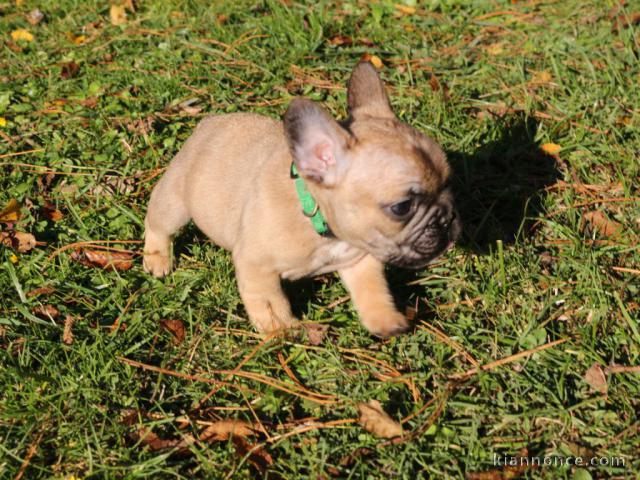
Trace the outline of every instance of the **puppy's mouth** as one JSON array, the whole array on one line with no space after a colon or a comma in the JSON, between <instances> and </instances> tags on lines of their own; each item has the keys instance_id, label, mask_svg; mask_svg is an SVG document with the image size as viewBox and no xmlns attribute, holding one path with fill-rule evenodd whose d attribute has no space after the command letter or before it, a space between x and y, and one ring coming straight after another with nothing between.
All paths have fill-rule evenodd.
<instances>
[{"instance_id":1,"label":"puppy's mouth","mask_svg":"<svg viewBox=\"0 0 640 480\"><path fill-rule=\"evenodd\" d=\"M420 221L420 228L412 228L411 232L392 255L387 259L387 263L403 268L416 269L424 268L451 248L461 233L461 223L457 214L454 209L450 208L446 216L438 215L428 215L428 221Z\"/></svg>"}]
</instances>

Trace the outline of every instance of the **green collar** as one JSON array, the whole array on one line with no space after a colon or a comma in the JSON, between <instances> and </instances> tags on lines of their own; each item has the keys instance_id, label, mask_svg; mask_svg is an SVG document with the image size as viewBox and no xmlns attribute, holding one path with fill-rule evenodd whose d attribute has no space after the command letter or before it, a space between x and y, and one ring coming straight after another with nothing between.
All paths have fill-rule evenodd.
<instances>
[{"instance_id":1,"label":"green collar","mask_svg":"<svg viewBox=\"0 0 640 480\"><path fill-rule=\"evenodd\" d=\"M302 208L302 213L311 220L312 226L317 233L324 236L329 230L327 223L317 204L307 189L303 180L299 175L296 167L292 162L290 172L290 177L295 180L296 191Z\"/></svg>"}]
</instances>

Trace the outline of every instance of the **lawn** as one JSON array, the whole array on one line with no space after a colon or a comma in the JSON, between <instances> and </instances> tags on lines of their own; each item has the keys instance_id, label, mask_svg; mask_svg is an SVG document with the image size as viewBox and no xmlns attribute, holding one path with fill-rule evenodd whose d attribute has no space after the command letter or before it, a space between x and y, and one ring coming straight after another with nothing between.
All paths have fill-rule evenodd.
<instances>
[{"instance_id":1,"label":"lawn","mask_svg":"<svg viewBox=\"0 0 640 480\"><path fill-rule=\"evenodd\" d=\"M640 248L640 4L630 1L428 1L423 3L254 1L250 2L142 1L123 7L103 1L1 1L0 6L0 251L0 478L285 478L469 478L637 478L640 474ZM439 141L450 158L464 233L458 245L425 271L387 271L399 306L414 319L410 332L387 341L370 337L361 325L338 277L332 274L287 285L296 312L311 326L309 331L286 340L255 335L238 296L230 256L189 225L177 236L174 247L178 269L162 281L144 274L140 260L143 221L150 190L201 117L211 114L252 110L279 119L295 95L321 101L339 119L346 115L345 83L353 66L365 55L379 66L398 116ZM360 424L358 404L373 400L403 427L403 436L385 439ZM607 461L609 465L505 467L494 460L520 456Z\"/></svg>"}]
</instances>

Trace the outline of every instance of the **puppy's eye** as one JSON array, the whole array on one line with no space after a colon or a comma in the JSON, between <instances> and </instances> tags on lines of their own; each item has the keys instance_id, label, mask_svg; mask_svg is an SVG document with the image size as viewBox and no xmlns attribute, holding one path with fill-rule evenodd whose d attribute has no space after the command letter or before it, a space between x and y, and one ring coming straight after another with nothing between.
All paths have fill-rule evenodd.
<instances>
[{"instance_id":1,"label":"puppy's eye","mask_svg":"<svg viewBox=\"0 0 640 480\"><path fill-rule=\"evenodd\" d=\"M390 207L391 212L396 216L401 218L406 216L411 212L414 202L414 198L409 199L405 200L392 205Z\"/></svg>"}]
</instances>

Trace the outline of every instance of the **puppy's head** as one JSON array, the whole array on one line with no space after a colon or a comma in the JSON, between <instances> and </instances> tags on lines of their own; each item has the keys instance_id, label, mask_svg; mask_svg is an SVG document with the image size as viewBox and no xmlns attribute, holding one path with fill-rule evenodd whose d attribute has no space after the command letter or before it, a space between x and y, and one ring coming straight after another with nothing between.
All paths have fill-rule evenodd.
<instances>
[{"instance_id":1,"label":"puppy's head","mask_svg":"<svg viewBox=\"0 0 640 480\"><path fill-rule=\"evenodd\" d=\"M309 100L295 99L284 116L285 129L293 158L297 168L320 207L332 231L337 237L365 250L383 262L405 267L421 268L445 251L456 239L461 229L448 185L450 169L443 151L436 142L398 120L391 109L383 84L373 66L367 62L361 62L354 69L348 87L349 119L341 125L317 104Z\"/></svg>"}]
</instances>

